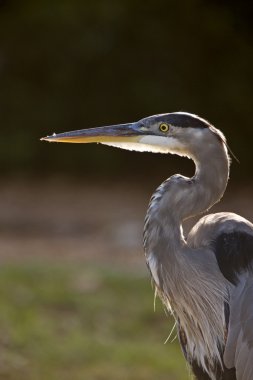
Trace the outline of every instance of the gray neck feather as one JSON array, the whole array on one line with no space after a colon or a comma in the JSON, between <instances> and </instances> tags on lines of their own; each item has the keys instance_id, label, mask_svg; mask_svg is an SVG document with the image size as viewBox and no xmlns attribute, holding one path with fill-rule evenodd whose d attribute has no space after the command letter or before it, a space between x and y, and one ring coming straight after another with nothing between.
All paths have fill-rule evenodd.
<instances>
[{"instance_id":1,"label":"gray neck feather","mask_svg":"<svg viewBox=\"0 0 253 380\"><path fill-rule=\"evenodd\" d=\"M227 290L227 285L220 273L214 256L212 252L189 248L185 240L181 228L183 220L206 211L222 197L227 184L229 173L229 161L226 148L222 142L218 140L206 150L197 149L190 154L196 165L196 173L191 179L178 175L172 176L157 188L151 200L145 222L144 233L144 244L147 262L153 276L158 293L167 308L171 310L183 328L187 336L189 360L194 357L209 374L212 380L216 377L212 371L206 364L206 358L214 365L215 361L222 362L219 349L224 343L223 339L224 327L224 316L222 312ZM217 346L216 352L212 347Z\"/></svg>"},{"instance_id":2,"label":"gray neck feather","mask_svg":"<svg viewBox=\"0 0 253 380\"><path fill-rule=\"evenodd\" d=\"M152 245L163 237L170 248L169 253L177 253L183 248L184 242L181 225L184 220L199 214L207 210L220 200L225 191L229 176L229 161L226 148L223 143L217 140L217 143L207 151L201 150L195 153L191 153L191 158L194 160L196 167L195 175L191 178L184 177L179 175L172 176L159 186L151 199L146 219L144 231L144 241L149 240L149 251ZM152 231L152 225L156 231ZM152 233L152 238L148 236ZM154 232L157 236L153 236ZM168 249L165 253L168 254Z\"/></svg>"}]
</instances>

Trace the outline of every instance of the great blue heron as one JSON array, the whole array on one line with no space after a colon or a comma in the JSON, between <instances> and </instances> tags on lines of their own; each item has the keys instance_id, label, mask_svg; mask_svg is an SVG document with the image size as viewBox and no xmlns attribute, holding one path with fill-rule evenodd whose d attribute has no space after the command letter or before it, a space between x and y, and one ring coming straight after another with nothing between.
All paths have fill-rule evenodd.
<instances>
[{"instance_id":1,"label":"great blue heron","mask_svg":"<svg viewBox=\"0 0 253 380\"><path fill-rule=\"evenodd\" d=\"M145 221L144 234L144 246L147 264L150 270L157 292L167 309L171 311L175 318L179 338L184 355L197 379L242 380L253 380L253 225L245 219L233 213L224 212L203 216L185 239L182 229L182 222L188 218L204 212L220 200L225 190L229 175L229 159L225 137L221 132L204 119L192 114L180 112L147 117L137 122L62 133L43 138L48 141L79 143L88 143L95 142L130 150L177 154L191 158L196 166L196 173L191 179L180 175L174 175L160 185L151 198Z\"/></svg>"}]
</instances>

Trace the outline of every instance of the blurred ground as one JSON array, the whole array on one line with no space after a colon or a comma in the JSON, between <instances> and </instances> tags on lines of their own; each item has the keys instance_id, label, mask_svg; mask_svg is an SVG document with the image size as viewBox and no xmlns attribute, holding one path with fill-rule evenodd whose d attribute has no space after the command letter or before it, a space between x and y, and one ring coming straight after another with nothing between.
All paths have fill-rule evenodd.
<instances>
[{"instance_id":1,"label":"blurred ground","mask_svg":"<svg viewBox=\"0 0 253 380\"><path fill-rule=\"evenodd\" d=\"M145 190L127 183L118 185L110 184L103 182L92 185L88 182L78 183L70 179L51 179L37 182L8 181L1 185L0 194L0 241L1 248L0 259L4 260L13 258L22 260L27 257L36 257L40 256L70 260L76 259L102 261L110 259L129 263L139 261L143 264L142 245L142 227L145 209L149 199L149 194L145 194Z\"/></svg>"},{"instance_id":2,"label":"blurred ground","mask_svg":"<svg viewBox=\"0 0 253 380\"><path fill-rule=\"evenodd\" d=\"M6 180L0 187L0 260L5 260L44 257L71 260L76 259L97 261L101 262L110 260L111 264L117 262L123 265L127 263L144 267L142 247L142 234L143 222L150 196L158 184L138 182L135 186L131 180L121 183L108 182L93 183L89 181L78 182L72 179L53 178L42 181ZM211 212L224 211L230 211L238 213L253 221L253 201L252 196L253 184L237 187L230 183L222 201L212 208ZM189 221L185 226L186 233L197 218Z\"/></svg>"},{"instance_id":3,"label":"blurred ground","mask_svg":"<svg viewBox=\"0 0 253 380\"><path fill-rule=\"evenodd\" d=\"M12 380L52 380L56 379L127 380L185 380L189 378L186 365L177 342L163 344L173 326L173 320L166 316L159 300L155 314L153 310L153 295L142 251L142 228L145 212L154 184L132 185L131 180L116 184L103 182L93 184L89 181L78 182L74 180L60 178L41 181L6 180L0 188L0 378ZM233 211L253 220L252 186L246 186L239 188L229 187L223 200L213 210Z\"/></svg>"}]
</instances>

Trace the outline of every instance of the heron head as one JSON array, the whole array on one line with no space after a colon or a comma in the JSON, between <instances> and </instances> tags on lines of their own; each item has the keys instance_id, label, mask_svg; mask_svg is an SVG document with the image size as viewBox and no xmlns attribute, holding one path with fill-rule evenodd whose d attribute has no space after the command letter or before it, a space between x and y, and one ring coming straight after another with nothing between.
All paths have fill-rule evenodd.
<instances>
[{"instance_id":1,"label":"heron head","mask_svg":"<svg viewBox=\"0 0 253 380\"><path fill-rule=\"evenodd\" d=\"M144 118L136 122L95 128L78 130L74 131L51 135L40 139L52 142L85 143L99 143L120 148L129 150L159 153L171 153L190 157L194 156L194 150L199 149L202 145L209 144L215 136L217 142L217 136L225 143L225 137L205 120L193 114L182 112L155 115Z\"/></svg>"}]
</instances>

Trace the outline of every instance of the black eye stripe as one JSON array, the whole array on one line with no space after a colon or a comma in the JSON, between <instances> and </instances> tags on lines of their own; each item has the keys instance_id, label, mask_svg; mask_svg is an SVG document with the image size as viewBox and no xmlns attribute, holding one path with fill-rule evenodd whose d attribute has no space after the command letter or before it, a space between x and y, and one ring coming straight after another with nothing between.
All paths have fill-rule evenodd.
<instances>
[{"instance_id":1,"label":"black eye stripe","mask_svg":"<svg viewBox=\"0 0 253 380\"><path fill-rule=\"evenodd\" d=\"M200 128L200 129L204 128L208 128L210 125L208 122L197 117L194 117L190 115L182 114L168 114L166 120L165 118L165 123L167 123L177 127L188 128L186 127L196 128Z\"/></svg>"}]
</instances>

